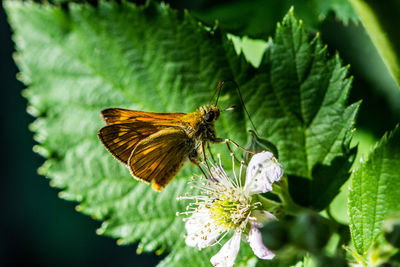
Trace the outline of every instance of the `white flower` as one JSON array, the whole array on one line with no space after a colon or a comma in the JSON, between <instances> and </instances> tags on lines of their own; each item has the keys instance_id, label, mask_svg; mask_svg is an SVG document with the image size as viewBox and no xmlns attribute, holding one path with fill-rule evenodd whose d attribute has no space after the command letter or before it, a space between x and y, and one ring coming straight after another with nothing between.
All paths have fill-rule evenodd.
<instances>
[{"instance_id":1,"label":"white flower","mask_svg":"<svg viewBox=\"0 0 400 267\"><path fill-rule=\"evenodd\" d=\"M233 169L234 179L230 178L222 167L220 158L219 164L215 165L211 164L212 166L209 180L205 180L201 177L201 184L196 184L192 187L200 188L200 195L196 196L184 196L177 199L190 199L195 201L189 204L187 211L179 214L192 215L188 218L184 219L186 222L185 226L187 231L186 244L200 249L219 244L222 239L229 233L234 232L233 236L222 247L218 253L211 258L211 261L214 266L233 266L240 247L241 236L245 237L256 256L262 259L272 259L276 255L263 244L260 229L264 222L272 219L276 219L275 216L268 212L260 209L261 203L252 201L252 195L267 192L272 190L272 184L283 176L283 169L271 152L263 151L253 156L247 168L245 182L242 187L241 176L244 163L241 163L238 176L234 170L234 158L233 161Z\"/></svg>"}]
</instances>

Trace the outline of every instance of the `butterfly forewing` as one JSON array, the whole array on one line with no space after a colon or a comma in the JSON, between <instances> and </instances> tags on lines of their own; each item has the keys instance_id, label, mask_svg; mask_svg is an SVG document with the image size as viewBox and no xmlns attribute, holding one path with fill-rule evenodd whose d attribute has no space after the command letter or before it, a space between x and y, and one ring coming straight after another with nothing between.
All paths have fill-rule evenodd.
<instances>
[{"instance_id":1,"label":"butterfly forewing","mask_svg":"<svg viewBox=\"0 0 400 267\"><path fill-rule=\"evenodd\" d=\"M181 119L187 114L181 113L156 113L140 111L129 110L116 108L110 108L102 111L101 114L103 118L107 125L117 124L124 123L136 123L138 122L149 123L153 125L166 126L164 127L171 126L177 126Z\"/></svg>"},{"instance_id":2,"label":"butterfly forewing","mask_svg":"<svg viewBox=\"0 0 400 267\"><path fill-rule=\"evenodd\" d=\"M138 179L148 182L153 181L153 188L158 191L160 191L168 184L181 168L183 164L188 156L190 151L193 147L191 141L183 130L179 128L172 128L172 127L160 131L139 142L134 149L130 158L129 157L128 165L133 176Z\"/></svg>"},{"instance_id":3,"label":"butterfly forewing","mask_svg":"<svg viewBox=\"0 0 400 267\"><path fill-rule=\"evenodd\" d=\"M186 114L182 113L156 113L130 110L115 108L110 108L102 111L101 114L103 119L108 126L106 126L99 130L98 134L99 138L111 154L126 165L133 150L137 143L150 135L168 127L179 125L181 119Z\"/></svg>"}]
</instances>

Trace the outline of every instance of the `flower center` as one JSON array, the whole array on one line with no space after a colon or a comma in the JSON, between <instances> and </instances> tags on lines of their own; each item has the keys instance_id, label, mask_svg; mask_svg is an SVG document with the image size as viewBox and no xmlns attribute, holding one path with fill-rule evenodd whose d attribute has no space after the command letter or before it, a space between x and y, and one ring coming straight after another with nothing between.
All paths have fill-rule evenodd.
<instances>
[{"instance_id":1,"label":"flower center","mask_svg":"<svg viewBox=\"0 0 400 267\"><path fill-rule=\"evenodd\" d=\"M248 216L252 209L251 201L251 197L246 197L241 191L235 188L224 188L223 192L216 189L214 201L209 204L211 218L215 221L215 224L222 228L226 230L237 229L241 229L245 227L247 223Z\"/></svg>"}]
</instances>

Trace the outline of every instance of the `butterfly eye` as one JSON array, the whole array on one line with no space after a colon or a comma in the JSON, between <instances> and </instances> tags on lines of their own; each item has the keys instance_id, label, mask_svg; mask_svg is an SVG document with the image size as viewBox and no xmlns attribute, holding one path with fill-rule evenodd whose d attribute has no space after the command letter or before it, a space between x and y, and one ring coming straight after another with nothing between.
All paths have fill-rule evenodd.
<instances>
[{"instance_id":1,"label":"butterfly eye","mask_svg":"<svg viewBox=\"0 0 400 267\"><path fill-rule=\"evenodd\" d=\"M205 114L204 119L206 122L212 122L214 119L215 115L213 111L209 111L209 112Z\"/></svg>"}]
</instances>

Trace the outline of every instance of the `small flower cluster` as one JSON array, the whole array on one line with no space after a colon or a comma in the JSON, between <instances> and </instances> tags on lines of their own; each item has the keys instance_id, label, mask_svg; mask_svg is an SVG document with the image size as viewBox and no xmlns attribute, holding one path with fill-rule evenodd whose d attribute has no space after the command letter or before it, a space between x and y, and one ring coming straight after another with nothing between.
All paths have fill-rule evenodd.
<instances>
[{"instance_id":1,"label":"small flower cluster","mask_svg":"<svg viewBox=\"0 0 400 267\"><path fill-rule=\"evenodd\" d=\"M241 180L244 163L241 162L238 175L234 169L234 159L232 155L233 169L233 179L228 176L222 166L220 156L217 165L212 162L208 179L202 177L198 180L192 177L192 189L199 189L199 195L179 197L178 199L189 199L193 201L187 208L186 212L177 213L191 216L184 219L187 233L185 242L189 246L196 247L200 249L219 244L226 235L233 232L232 236L222 247L218 253L211 258L213 266L233 266L240 247L240 240L244 237L250 245L255 255L262 259L271 259L276 255L263 245L260 229L266 220L276 219L274 215L262 209L261 203L253 201L253 195L270 191L274 182L280 180L283 174L283 169L272 153L264 151L254 155L248 165L244 185Z\"/></svg>"}]
</instances>

